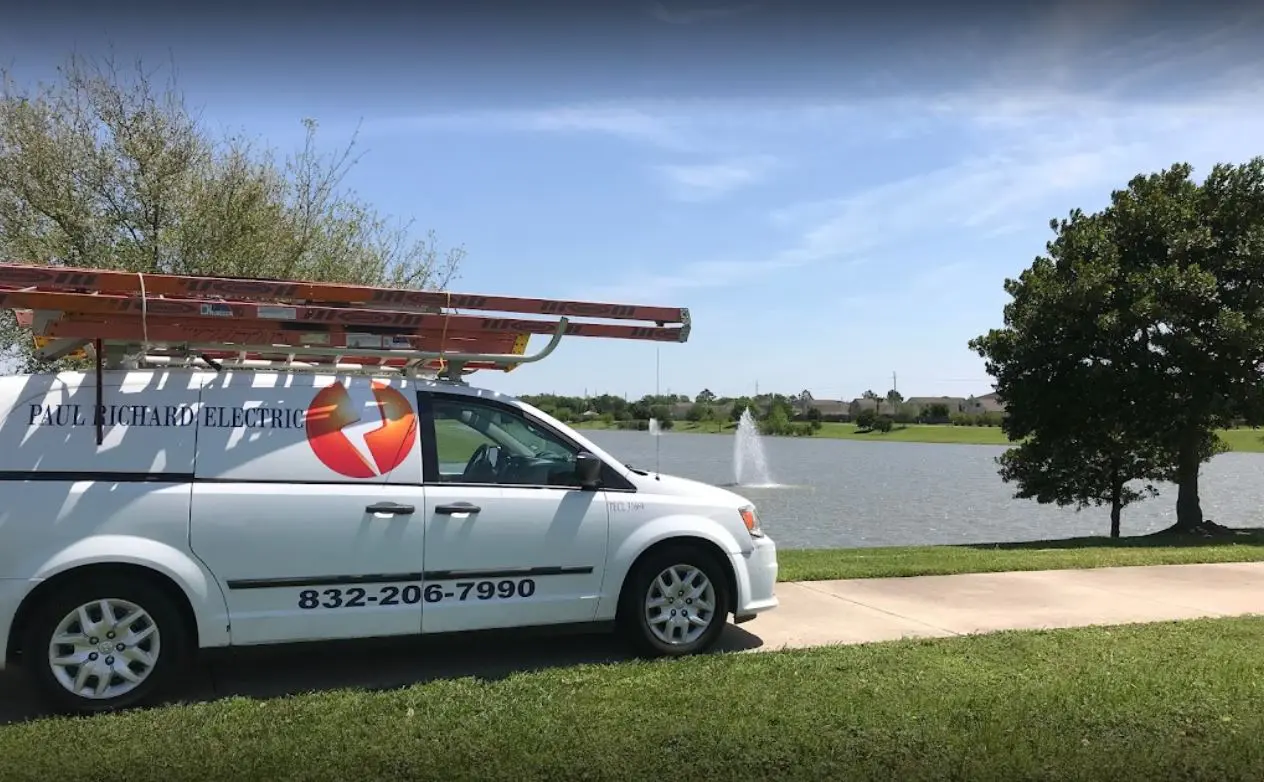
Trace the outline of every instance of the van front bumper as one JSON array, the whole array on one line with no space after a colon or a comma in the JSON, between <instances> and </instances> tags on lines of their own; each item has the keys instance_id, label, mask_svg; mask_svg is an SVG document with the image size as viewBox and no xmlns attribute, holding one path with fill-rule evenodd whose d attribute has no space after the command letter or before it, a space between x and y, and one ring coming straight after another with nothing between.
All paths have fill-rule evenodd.
<instances>
[{"instance_id":1,"label":"van front bumper","mask_svg":"<svg viewBox=\"0 0 1264 782\"><path fill-rule=\"evenodd\" d=\"M734 569L738 576L738 598L734 613L734 622L739 624L755 618L758 614L776 608L779 603L775 593L778 570L776 546L770 537L755 538L750 552L733 555Z\"/></svg>"}]
</instances>

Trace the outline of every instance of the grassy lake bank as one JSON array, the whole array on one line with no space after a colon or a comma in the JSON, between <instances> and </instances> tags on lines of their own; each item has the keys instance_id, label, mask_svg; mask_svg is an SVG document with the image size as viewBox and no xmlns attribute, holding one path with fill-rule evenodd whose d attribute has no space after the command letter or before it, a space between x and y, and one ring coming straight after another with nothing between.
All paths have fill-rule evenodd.
<instances>
[{"instance_id":1,"label":"grassy lake bank","mask_svg":"<svg viewBox=\"0 0 1264 782\"><path fill-rule=\"evenodd\" d=\"M779 581L797 581L918 576L971 573L1204 563L1264 561L1264 529L1235 529L1231 535L1210 538L1164 533L1120 538L1088 537L1009 543L832 549L779 549Z\"/></svg>"},{"instance_id":2,"label":"grassy lake bank","mask_svg":"<svg viewBox=\"0 0 1264 782\"><path fill-rule=\"evenodd\" d=\"M819 438L882 442L993 445L1011 445L999 426L965 426L929 424L899 425L888 433L858 430L854 423L825 422L811 437ZM1264 452L1264 430L1243 428L1218 431L1219 435L1234 452ZM686 421L676 421L671 432L709 434L733 434L736 425L729 422L712 422L698 423ZM616 430L616 428L598 421L573 424L577 429L595 429Z\"/></svg>"}]
</instances>

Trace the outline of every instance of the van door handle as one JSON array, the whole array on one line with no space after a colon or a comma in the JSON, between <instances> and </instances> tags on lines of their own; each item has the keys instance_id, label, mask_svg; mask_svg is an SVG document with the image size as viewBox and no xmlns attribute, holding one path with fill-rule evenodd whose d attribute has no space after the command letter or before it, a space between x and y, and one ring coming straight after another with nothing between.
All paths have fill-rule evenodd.
<instances>
[{"instance_id":1,"label":"van door handle","mask_svg":"<svg viewBox=\"0 0 1264 782\"><path fill-rule=\"evenodd\" d=\"M455 503L435 506L434 513L442 515L449 515L461 513L478 513L482 509L478 506L467 502L459 502Z\"/></svg>"},{"instance_id":2,"label":"van door handle","mask_svg":"<svg viewBox=\"0 0 1264 782\"><path fill-rule=\"evenodd\" d=\"M367 512L376 514L411 515L416 511L414 505L406 505L389 502L380 502L366 507Z\"/></svg>"}]
</instances>

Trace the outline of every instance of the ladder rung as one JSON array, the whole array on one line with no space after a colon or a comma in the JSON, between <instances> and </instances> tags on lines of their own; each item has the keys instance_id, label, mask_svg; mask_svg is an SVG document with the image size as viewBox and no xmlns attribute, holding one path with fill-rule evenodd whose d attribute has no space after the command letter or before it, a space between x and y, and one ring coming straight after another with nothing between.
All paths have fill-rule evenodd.
<instances>
[{"instance_id":1,"label":"ladder rung","mask_svg":"<svg viewBox=\"0 0 1264 782\"><path fill-rule=\"evenodd\" d=\"M297 348L305 345L337 347L375 346L399 349L430 350L456 349L500 352L516 342L518 334L496 332L483 334L426 332L418 334L387 334L351 331L338 328L310 330L282 329L275 324L252 321L240 323L205 321L173 322L157 318L142 326L140 319L81 320L77 318L61 318L49 321L37 336L56 338L102 339L111 342L183 343L194 342L201 344L218 343L227 345L248 344L284 345Z\"/></svg>"},{"instance_id":2,"label":"ladder rung","mask_svg":"<svg viewBox=\"0 0 1264 782\"><path fill-rule=\"evenodd\" d=\"M148 353L141 357L144 362L159 365L192 366L209 359L229 368L278 369L292 368L297 369L352 371L361 369L370 374L383 369L395 371L416 370L420 373L437 374L443 369L444 362L438 358L421 361L413 359L355 355L351 354L339 357L334 361L328 356L317 356L301 353L291 355L270 352L249 351L244 356L238 351L218 351L208 350L195 353L165 354L161 353ZM481 369L498 369L503 367L489 362L466 362L463 367L467 371Z\"/></svg>"},{"instance_id":3,"label":"ladder rung","mask_svg":"<svg viewBox=\"0 0 1264 782\"><path fill-rule=\"evenodd\" d=\"M395 307L446 307L458 309L509 312L523 314L647 321L668 324L688 324L688 310L684 308L426 291L328 283L156 274L143 274L143 285L147 296L193 296L276 301L366 304ZM134 272L18 264L0 264L0 284L12 288L34 287L52 291L91 291L106 294L115 293L137 295L141 294L141 276Z\"/></svg>"},{"instance_id":4,"label":"ladder rung","mask_svg":"<svg viewBox=\"0 0 1264 782\"><path fill-rule=\"evenodd\" d=\"M98 336L112 340L120 332L133 333L145 323L150 327L165 326L214 330L226 327L301 331L305 333L356 331L404 335L463 335L467 337L479 337L491 334L551 334L557 329L559 321L483 317L467 315L384 313L407 316L396 319L383 318L375 323L368 318L345 321L315 320L287 320L205 315L184 316L166 314L161 306L164 300L154 300L155 307L145 316L132 309L124 314L62 309L42 302L37 309L42 312L63 314L51 317L42 334L51 336L75 327L61 324L99 324ZM670 342L683 342L687 334L683 327L632 326L623 324L568 322L566 336ZM23 301L28 303L39 294L25 294ZM0 306L5 306L6 299L0 299Z\"/></svg>"},{"instance_id":5,"label":"ladder rung","mask_svg":"<svg viewBox=\"0 0 1264 782\"><path fill-rule=\"evenodd\" d=\"M38 352L46 357L82 354L85 346L101 360L187 362L199 355L220 364L242 366L361 366L412 372L434 370L457 376L478 369L509 370L549 355L564 335L658 342L685 342L692 324L686 308L476 295L311 282L188 276L0 263L0 307L15 310L19 324L31 330L38 342ZM537 334L551 335L547 348L527 356L529 338ZM573 321L576 316L643 322L639 324ZM517 317L524 314L554 316L556 320ZM458 313L455 309L476 310L476 314Z\"/></svg>"}]
</instances>

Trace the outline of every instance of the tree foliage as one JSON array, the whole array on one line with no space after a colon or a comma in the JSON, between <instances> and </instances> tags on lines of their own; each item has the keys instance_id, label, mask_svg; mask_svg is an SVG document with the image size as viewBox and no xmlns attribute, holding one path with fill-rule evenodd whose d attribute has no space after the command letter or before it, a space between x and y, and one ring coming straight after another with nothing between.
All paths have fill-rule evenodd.
<instances>
[{"instance_id":1,"label":"tree foliage","mask_svg":"<svg viewBox=\"0 0 1264 782\"><path fill-rule=\"evenodd\" d=\"M711 405L700 401L693 404L689 409L686 416L688 421L699 423L712 420L715 414L714 410Z\"/></svg>"},{"instance_id":2,"label":"tree foliage","mask_svg":"<svg viewBox=\"0 0 1264 782\"><path fill-rule=\"evenodd\" d=\"M240 135L212 136L188 108L172 77L162 82L141 64L123 70L110 61L89 61L73 56L60 69L56 81L25 87L0 70L0 258L17 262L72 265L150 272L314 280L441 289L454 280L465 253L459 248L440 250L432 233L415 240L410 223L388 220L343 186L344 177L359 158L355 139L338 152L324 152L317 142L315 121L305 119L306 139L300 151L283 159ZM0 317L0 344L14 345L17 334L10 311Z\"/></svg>"},{"instance_id":3,"label":"tree foliage","mask_svg":"<svg viewBox=\"0 0 1264 782\"><path fill-rule=\"evenodd\" d=\"M937 402L929 405L921 411L921 416L929 423L945 423L949 421L951 412L947 403Z\"/></svg>"},{"instance_id":4,"label":"tree foliage","mask_svg":"<svg viewBox=\"0 0 1264 782\"><path fill-rule=\"evenodd\" d=\"M1204 526L1197 485L1201 464L1224 448L1213 430L1241 421L1254 426L1264 420L1264 157L1239 166L1217 165L1200 185L1186 163L1130 180L1127 188L1113 193L1109 206L1094 215L1074 210L1067 219L1050 221L1056 238L1017 280L1006 280L1005 325L969 343L985 360L1009 415L1002 426L1011 439L1025 441L1002 458L1001 477L1020 483L1019 495L1062 504L1111 503L1114 532L1121 506L1153 493L1156 481L1177 482L1177 529L1192 530Z\"/></svg>"}]
</instances>

